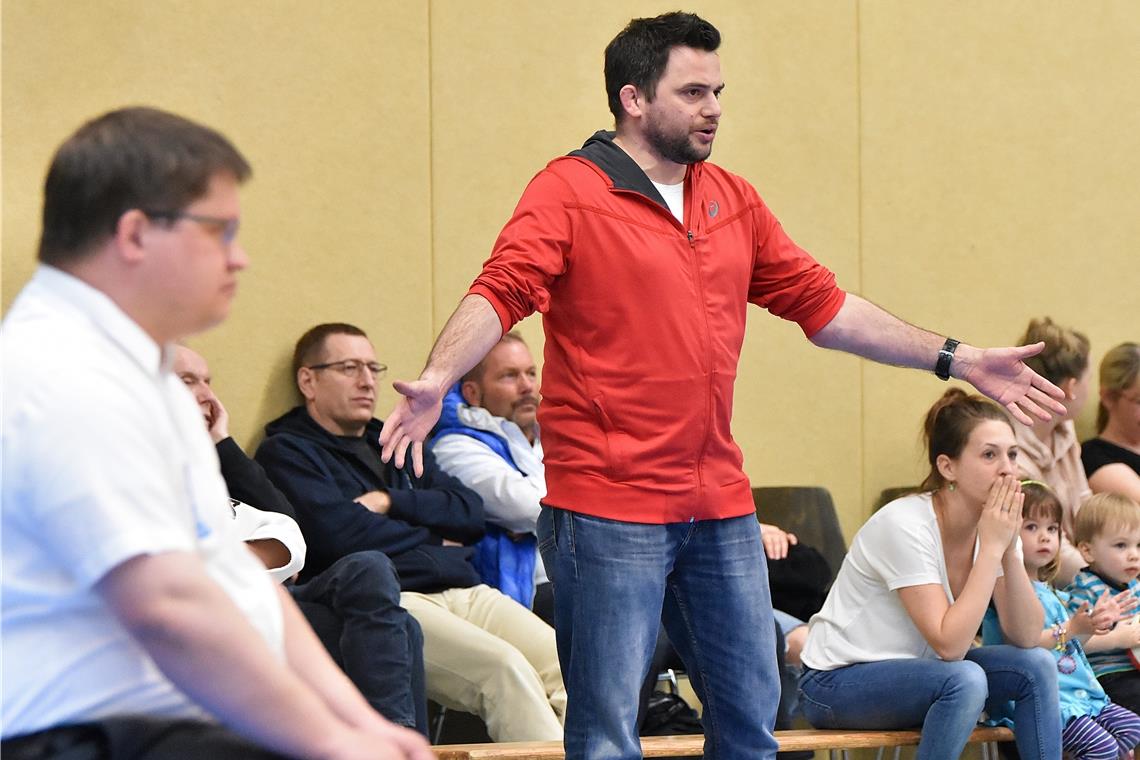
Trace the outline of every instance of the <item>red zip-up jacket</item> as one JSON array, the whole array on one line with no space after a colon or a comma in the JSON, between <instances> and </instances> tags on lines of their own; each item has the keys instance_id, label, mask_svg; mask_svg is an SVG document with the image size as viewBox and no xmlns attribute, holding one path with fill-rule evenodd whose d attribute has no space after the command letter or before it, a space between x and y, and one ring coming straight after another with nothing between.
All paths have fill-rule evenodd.
<instances>
[{"instance_id":1,"label":"red zip-up jacket","mask_svg":"<svg viewBox=\"0 0 1140 760\"><path fill-rule=\"evenodd\" d=\"M469 292L487 298L497 313L504 331L536 310L544 314L545 347L540 413L549 505L591 515L630 522L659 523L741 516L755 511L742 455L730 432L734 385L749 301L797 323L810 338L834 317L846 297L831 272L794 244L748 182L706 161L690 166L685 179L685 225L678 222L644 172L612 140L612 133L598 132L578 151L550 162L530 183Z\"/></svg>"}]
</instances>

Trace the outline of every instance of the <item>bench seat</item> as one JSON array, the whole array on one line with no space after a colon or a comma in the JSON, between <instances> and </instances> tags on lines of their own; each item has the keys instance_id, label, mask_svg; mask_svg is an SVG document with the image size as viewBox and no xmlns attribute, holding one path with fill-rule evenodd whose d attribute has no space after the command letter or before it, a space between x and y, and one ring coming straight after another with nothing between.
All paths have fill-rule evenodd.
<instances>
[{"instance_id":1,"label":"bench seat","mask_svg":"<svg viewBox=\"0 0 1140 760\"><path fill-rule=\"evenodd\" d=\"M795 729L774 732L781 751L814 750L840 750L910 746L918 744L920 736L919 730L866 731ZM440 760L564 760L562 742L516 742L454 745L438 745L433 748ZM641 737L644 758L686 756L701 756L703 752L703 735L679 735L675 736ZM1014 740L1012 732L1007 728L977 727L970 736L969 743L988 743Z\"/></svg>"}]
</instances>

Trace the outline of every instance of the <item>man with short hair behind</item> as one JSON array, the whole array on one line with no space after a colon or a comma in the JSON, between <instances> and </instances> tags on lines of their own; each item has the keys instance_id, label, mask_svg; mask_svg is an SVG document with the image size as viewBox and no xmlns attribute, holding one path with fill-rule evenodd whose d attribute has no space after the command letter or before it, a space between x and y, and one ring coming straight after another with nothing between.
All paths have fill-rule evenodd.
<instances>
[{"instance_id":1,"label":"man with short hair behind","mask_svg":"<svg viewBox=\"0 0 1140 760\"><path fill-rule=\"evenodd\" d=\"M381 461L378 440L382 423L373 417L377 379L385 368L377 362L373 346L362 330L349 324L334 323L315 326L299 339L294 354L295 377L304 403L266 426L266 437L254 456L296 509L310 557L302 579L353 552L380 550L389 556L399 573L402 604L422 626L428 697L444 705L478 714L485 722L494 741L554 740L561 738L565 696L552 629L521 605L482 583L471 562L471 545L483 535L484 513L478 495L438 468L429 456L420 476Z\"/></svg>"},{"instance_id":2,"label":"man with short hair behind","mask_svg":"<svg viewBox=\"0 0 1140 760\"><path fill-rule=\"evenodd\" d=\"M228 492L235 501L234 516L245 529L240 536L277 579L282 581L323 644L373 708L393 722L428 734L421 631L419 625L399 604L400 586L392 560L377 550L350 553L300 585L287 580L301 569L307 547L296 523L296 510L270 480L258 463L249 458L228 432L229 414L213 389L210 368L204 357L184 345L175 347L172 369L194 396L215 446ZM300 562L290 555L293 544L297 545ZM292 568L282 576L281 566ZM295 535L293 543L281 539Z\"/></svg>"},{"instance_id":3,"label":"man with short hair behind","mask_svg":"<svg viewBox=\"0 0 1140 760\"><path fill-rule=\"evenodd\" d=\"M1031 412L1048 419L1060 391L1023 364L1041 345L983 350L910 325L837 285L834 274L793 242L750 183L708 161L722 116L719 30L695 14L676 12L632 20L605 48L603 79L616 130L594 133L580 149L551 161L529 183L477 278L441 332L418 380L394 384L403 397L383 425L382 455L402 465L408 448L417 464L448 389L519 321L541 311L546 339L541 408L548 493L539 522L540 547L554 582L559 649L569 695L565 742L567 758L639 758L635 695L647 665L663 607L670 639L682 655L704 707L705 755L718 758L771 757L778 747L771 732L778 692L768 583L750 486L731 428L734 388L749 302L797 324L813 343L890 364L931 369L940 377L965 379L1025 422Z\"/></svg>"},{"instance_id":4,"label":"man with short hair behind","mask_svg":"<svg viewBox=\"0 0 1140 760\"><path fill-rule=\"evenodd\" d=\"M295 606L236 535L219 464L194 401L169 366L173 342L221 322L229 312L238 274L249 262L236 237L240 216L238 185L251 174L245 159L220 133L177 116L145 107L108 113L82 126L57 151L46 179L39 267L3 322L2 533L2 753L5 758L230 758L431 758L423 737L388 722L373 711L325 652Z\"/></svg>"},{"instance_id":5,"label":"man with short hair behind","mask_svg":"<svg viewBox=\"0 0 1140 760\"><path fill-rule=\"evenodd\" d=\"M538 398L537 369L523 337L514 331L505 334L497 345L447 393L431 449L438 465L481 496L487 521L487 535L476 546L476 565L484 581L531 608L547 622L553 622L553 594L542 563L537 560L536 525L546 488L542 446L537 422Z\"/></svg>"}]
</instances>

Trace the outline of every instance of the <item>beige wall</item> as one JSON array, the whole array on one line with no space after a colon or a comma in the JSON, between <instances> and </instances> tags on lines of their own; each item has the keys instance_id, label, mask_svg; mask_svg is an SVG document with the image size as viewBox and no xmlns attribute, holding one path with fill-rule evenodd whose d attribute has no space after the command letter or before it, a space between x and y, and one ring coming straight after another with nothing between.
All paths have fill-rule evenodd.
<instances>
[{"instance_id":1,"label":"beige wall","mask_svg":"<svg viewBox=\"0 0 1140 760\"><path fill-rule=\"evenodd\" d=\"M255 444L261 425L292 403L287 357L298 332L317 321L348 320L367 329L396 377L416 374L436 333L475 273L526 182L544 163L610 123L602 88L601 49L628 18L664 10L652 2L465 0L336 2L121 0L75 3L4 0L2 22L3 304L6 309L33 269L40 182L54 147L84 119L112 107L144 102L191 115L229 134L254 163L255 177L244 194L243 240L253 259L231 320L194 344L211 359L220 395L230 408L238 441ZM843 284L914 321L980 344L1009 343L1032 315L1047 314L1088 331L1096 360L1111 344L1137 336L1140 169L1140 6L1126 1L1081 4L807 0L758 3L739 0L690 3L723 30L726 115L714 159L753 180L794 238L836 270ZM835 495L850 537L880 489L918 480L917 420L943 386L928 375L882 368L812 348L795 327L756 312L750 324L738 385L735 429L757 484L825 484ZM520 329L540 347L541 325L532 317ZM388 390L379 403L384 413L395 398Z\"/></svg>"}]
</instances>

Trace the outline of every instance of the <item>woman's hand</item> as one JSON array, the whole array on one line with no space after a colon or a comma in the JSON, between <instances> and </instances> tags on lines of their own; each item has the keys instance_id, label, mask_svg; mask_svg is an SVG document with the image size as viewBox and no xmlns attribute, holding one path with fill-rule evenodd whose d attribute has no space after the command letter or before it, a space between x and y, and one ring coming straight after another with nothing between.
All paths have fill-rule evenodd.
<instances>
[{"instance_id":1,"label":"woman's hand","mask_svg":"<svg viewBox=\"0 0 1140 760\"><path fill-rule=\"evenodd\" d=\"M1001 476L992 486L978 523L978 535L981 550L999 558L1014 545L1021 527L1023 495L1019 481L1010 476Z\"/></svg>"}]
</instances>

